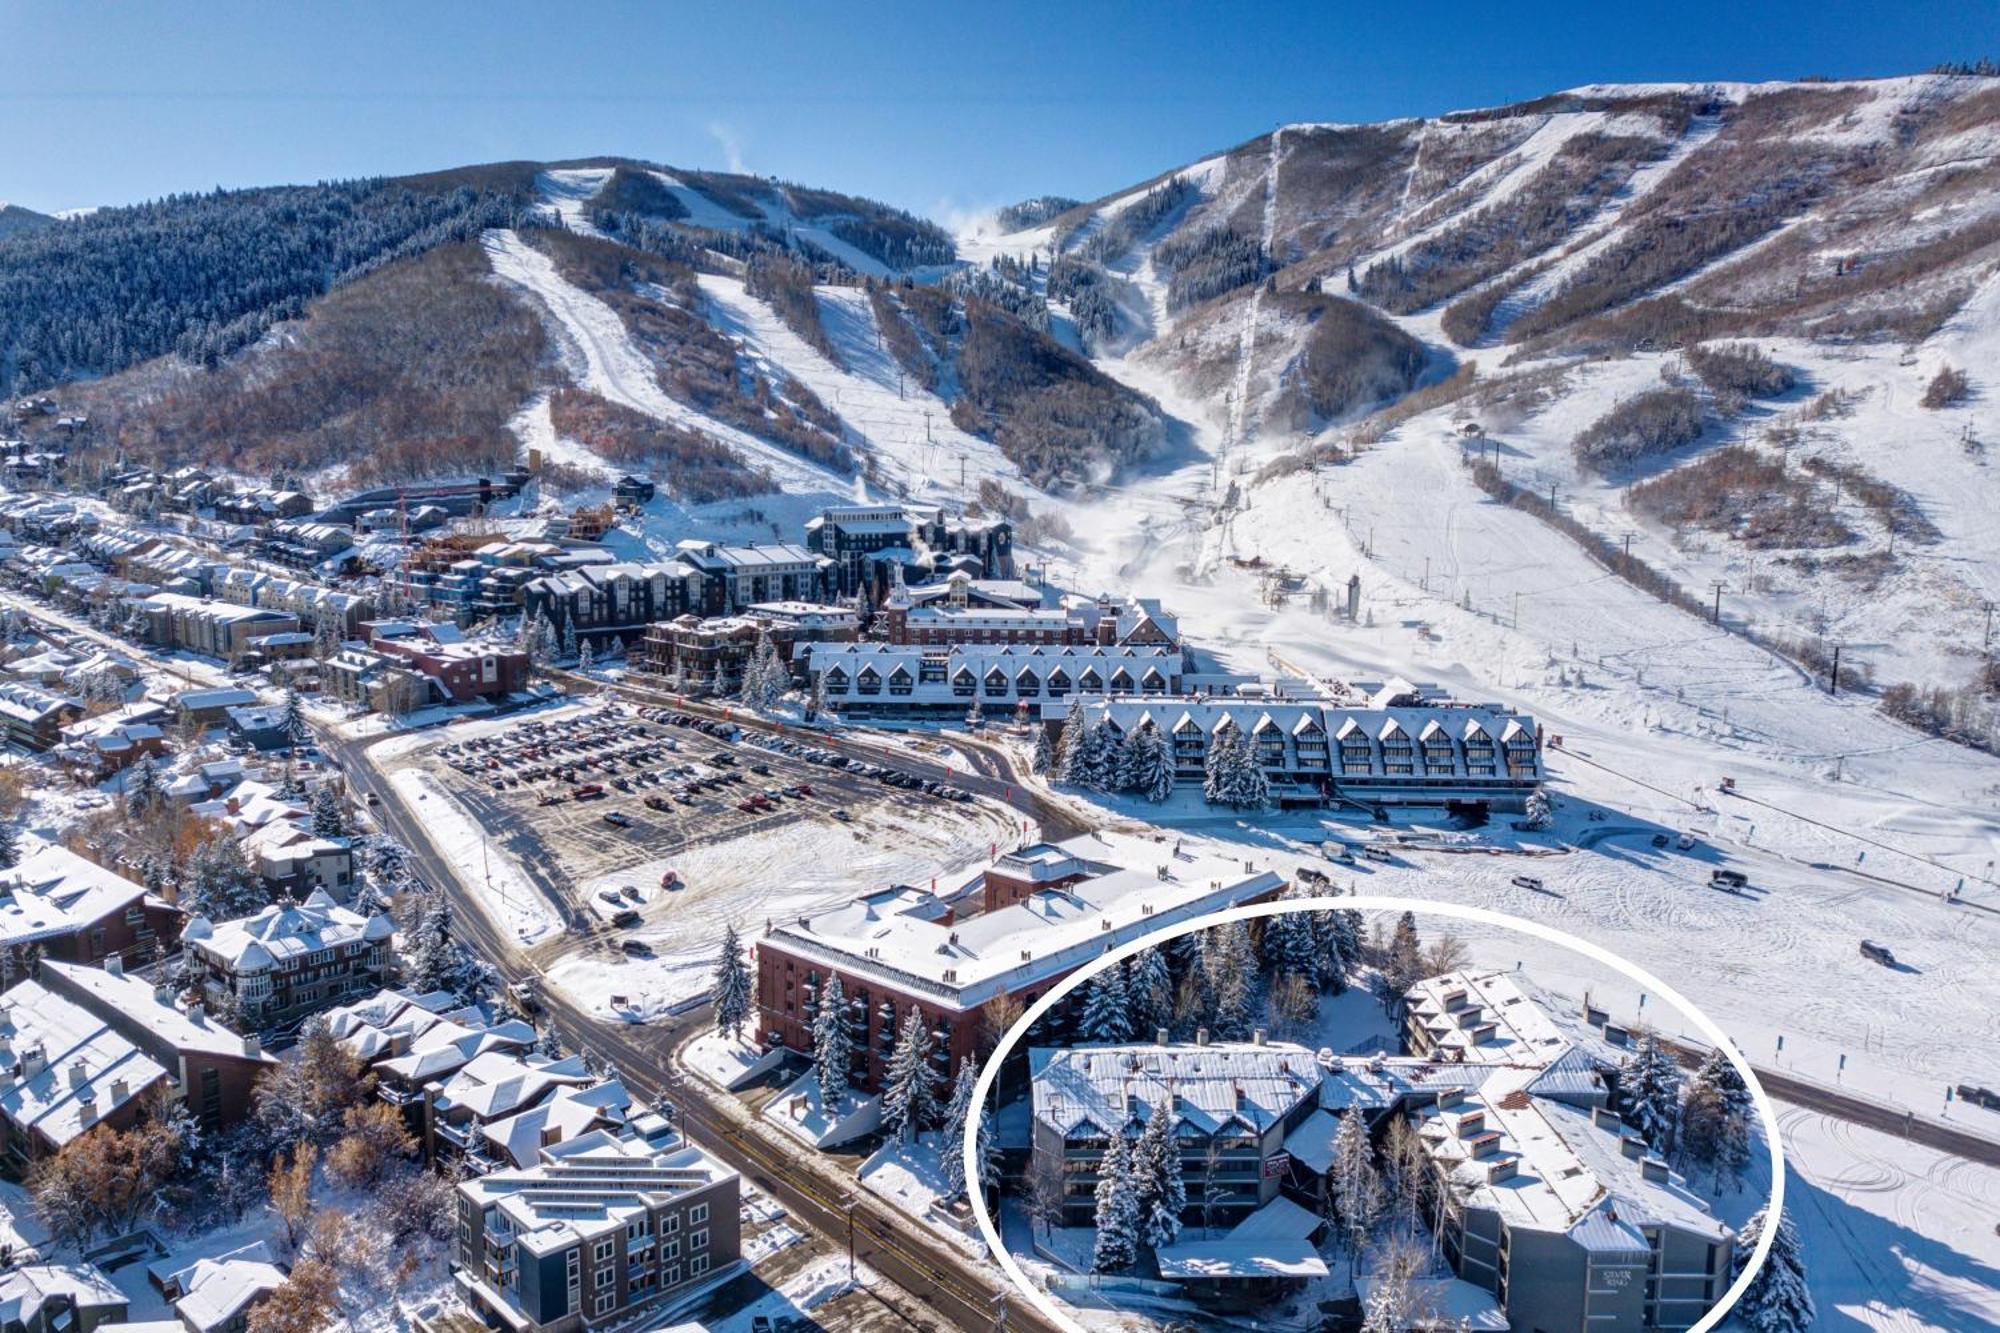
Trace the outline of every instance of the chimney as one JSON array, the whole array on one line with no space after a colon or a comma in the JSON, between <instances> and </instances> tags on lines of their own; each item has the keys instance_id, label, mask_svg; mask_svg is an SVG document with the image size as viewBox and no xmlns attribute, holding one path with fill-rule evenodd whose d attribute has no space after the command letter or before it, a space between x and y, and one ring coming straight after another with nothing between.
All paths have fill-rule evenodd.
<instances>
[{"instance_id":1,"label":"chimney","mask_svg":"<svg viewBox=\"0 0 2000 1333\"><path fill-rule=\"evenodd\" d=\"M1168 1028L1164 1027L1156 1028L1155 1039L1156 1044L1165 1046L1170 1043L1170 1032Z\"/></svg>"},{"instance_id":2,"label":"chimney","mask_svg":"<svg viewBox=\"0 0 2000 1333\"><path fill-rule=\"evenodd\" d=\"M1195 1044L1198 1046L1206 1046L1209 1042L1209 1033L1207 1027L1198 1027L1195 1036Z\"/></svg>"},{"instance_id":3,"label":"chimney","mask_svg":"<svg viewBox=\"0 0 2000 1333\"><path fill-rule=\"evenodd\" d=\"M1646 1157L1641 1160L1642 1177L1649 1182L1663 1184L1668 1183L1670 1172L1666 1161L1653 1157Z\"/></svg>"},{"instance_id":4,"label":"chimney","mask_svg":"<svg viewBox=\"0 0 2000 1333\"><path fill-rule=\"evenodd\" d=\"M249 1057L257 1057L261 1055L261 1037L253 1031L245 1034L243 1038L244 1054Z\"/></svg>"},{"instance_id":5,"label":"chimney","mask_svg":"<svg viewBox=\"0 0 2000 1333\"><path fill-rule=\"evenodd\" d=\"M1592 1122L1595 1127L1617 1133L1623 1133L1624 1123L1620 1115L1606 1107L1597 1106L1592 1108Z\"/></svg>"},{"instance_id":6,"label":"chimney","mask_svg":"<svg viewBox=\"0 0 2000 1333\"><path fill-rule=\"evenodd\" d=\"M22 1077L32 1079L48 1068L45 1048L38 1043L22 1054Z\"/></svg>"},{"instance_id":7,"label":"chimney","mask_svg":"<svg viewBox=\"0 0 2000 1333\"><path fill-rule=\"evenodd\" d=\"M111 1081L110 1087L111 1099L114 1105L123 1103L128 1098L130 1090L129 1084L125 1078L116 1078Z\"/></svg>"},{"instance_id":8,"label":"chimney","mask_svg":"<svg viewBox=\"0 0 2000 1333\"><path fill-rule=\"evenodd\" d=\"M1253 1029L1252 1040L1252 1045L1260 1047L1265 1046L1267 1035L1266 1030L1262 1028Z\"/></svg>"},{"instance_id":9,"label":"chimney","mask_svg":"<svg viewBox=\"0 0 2000 1333\"><path fill-rule=\"evenodd\" d=\"M171 1004L173 997L173 993L170 987L164 984L156 984L154 988L154 998L157 1003L164 1004Z\"/></svg>"},{"instance_id":10,"label":"chimney","mask_svg":"<svg viewBox=\"0 0 2000 1333\"><path fill-rule=\"evenodd\" d=\"M186 1016L190 1022L199 1025L205 1022L205 1005L199 1001L189 1003L186 1010Z\"/></svg>"},{"instance_id":11,"label":"chimney","mask_svg":"<svg viewBox=\"0 0 2000 1333\"><path fill-rule=\"evenodd\" d=\"M1631 1160L1643 1160L1649 1152L1649 1145L1643 1138L1632 1135L1628 1135L1621 1139L1620 1149L1624 1157Z\"/></svg>"},{"instance_id":12,"label":"chimney","mask_svg":"<svg viewBox=\"0 0 2000 1333\"><path fill-rule=\"evenodd\" d=\"M87 1128L95 1124L98 1119L94 1091L87 1087L78 1094L78 1109L80 1126Z\"/></svg>"},{"instance_id":13,"label":"chimney","mask_svg":"<svg viewBox=\"0 0 2000 1333\"><path fill-rule=\"evenodd\" d=\"M71 1063L68 1069L69 1084L74 1088L80 1088L87 1084L89 1077L89 1068L86 1060L80 1057Z\"/></svg>"},{"instance_id":14,"label":"chimney","mask_svg":"<svg viewBox=\"0 0 2000 1333\"><path fill-rule=\"evenodd\" d=\"M1509 1157L1491 1162L1487 1169L1487 1180L1490 1184L1514 1177L1518 1169L1518 1158Z\"/></svg>"},{"instance_id":15,"label":"chimney","mask_svg":"<svg viewBox=\"0 0 2000 1333\"><path fill-rule=\"evenodd\" d=\"M125 975L124 961L121 955L114 953L109 955L104 959L103 968L109 975L120 977Z\"/></svg>"},{"instance_id":16,"label":"chimney","mask_svg":"<svg viewBox=\"0 0 2000 1333\"><path fill-rule=\"evenodd\" d=\"M1470 1145L1470 1155L1475 1159L1484 1159L1492 1156L1498 1151L1501 1137L1497 1131L1486 1131L1472 1139Z\"/></svg>"},{"instance_id":17,"label":"chimney","mask_svg":"<svg viewBox=\"0 0 2000 1333\"><path fill-rule=\"evenodd\" d=\"M1483 1132L1485 1128L1485 1116L1483 1110L1475 1110L1459 1114L1457 1125L1457 1138L1468 1139Z\"/></svg>"}]
</instances>

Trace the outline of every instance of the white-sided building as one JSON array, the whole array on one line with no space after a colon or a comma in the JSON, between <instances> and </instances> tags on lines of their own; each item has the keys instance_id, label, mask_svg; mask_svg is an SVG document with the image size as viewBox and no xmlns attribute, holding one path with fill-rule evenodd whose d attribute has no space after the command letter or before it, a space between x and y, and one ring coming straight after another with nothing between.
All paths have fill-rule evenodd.
<instances>
[{"instance_id":1,"label":"white-sided building","mask_svg":"<svg viewBox=\"0 0 2000 1333\"><path fill-rule=\"evenodd\" d=\"M932 647L839 642L802 645L809 680L816 680L830 708L852 717L963 717L976 702L983 712L999 717L1024 710L1031 716L1047 717L1051 708L1086 695L1138 698L1166 698L1185 688L1185 660L1178 649L1163 647L1030 646L1026 645Z\"/></svg>"},{"instance_id":2,"label":"white-sided building","mask_svg":"<svg viewBox=\"0 0 2000 1333\"><path fill-rule=\"evenodd\" d=\"M1045 726L1058 730L1073 708L1083 708L1088 721L1124 738L1150 727L1169 739L1178 787L1202 784L1209 746L1220 731L1232 728L1251 745L1276 803L1302 805L1327 804L1464 806L1517 812L1543 780L1540 729L1532 718L1499 705L1436 701L1380 706L1370 703L1353 706L1318 700L1164 697L1157 700L1082 697L1045 704L1040 713Z\"/></svg>"}]
</instances>

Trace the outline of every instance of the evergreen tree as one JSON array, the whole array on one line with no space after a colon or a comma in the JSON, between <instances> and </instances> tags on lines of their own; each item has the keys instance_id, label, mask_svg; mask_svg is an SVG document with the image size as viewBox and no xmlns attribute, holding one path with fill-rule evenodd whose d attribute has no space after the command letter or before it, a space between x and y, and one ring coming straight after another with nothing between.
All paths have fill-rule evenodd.
<instances>
[{"instance_id":1,"label":"evergreen tree","mask_svg":"<svg viewBox=\"0 0 2000 1333\"><path fill-rule=\"evenodd\" d=\"M294 749L307 747L311 742L311 731L304 715L301 701L296 691L288 689L285 694L281 712L280 727L289 747Z\"/></svg>"},{"instance_id":2,"label":"evergreen tree","mask_svg":"<svg viewBox=\"0 0 2000 1333\"><path fill-rule=\"evenodd\" d=\"M315 838L336 839L345 837L347 832L344 806L341 798L330 783L322 783L315 793L311 808L311 830Z\"/></svg>"},{"instance_id":3,"label":"evergreen tree","mask_svg":"<svg viewBox=\"0 0 2000 1333\"><path fill-rule=\"evenodd\" d=\"M1086 986L1084 1001L1078 1023L1079 1034L1084 1041L1103 1043L1117 1043L1129 1040L1132 1036L1125 968L1121 961L1106 967L1092 977Z\"/></svg>"},{"instance_id":4,"label":"evergreen tree","mask_svg":"<svg viewBox=\"0 0 2000 1333\"><path fill-rule=\"evenodd\" d=\"M882 1102L884 1124L889 1133L912 1138L936 1117L936 1103L931 1055L933 1041L930 1029L919 1008L912 1004L900 1029L886 1069Z\"/></svg>"},{"instance_id":5,"label":"evergreen tree","mask_svg":"<svg viewBox=\"0 0 2000 1333\"><path fill-rule=\"evenodd\" d=\"M1679 1125L1679 1108L1682 1080L1679 1069L1651 1031L1644 1034L1636 1051L1621 1062L1618 1077L1618 1091L1622 1112L1631 1127L1659 1153L1672 1154Z\"/></svg>"},{"instance_id":6,"label":"evergreen tree","mask_svg":"<svg viewBox=\"0 0 2000 1333\"><path fill-rule=\"evenodd\" d=\"M1310 912L1289 911L1266 919L1264 934L1264 960L1274 976L1296 976L1311 982L1316 981L1319 969L1318 948L1315 941Z\"/></svg>"},{"instance_id":7,"label":"evergreen tree","mask_svg":"<svg viewBox=\"0 0 2000 1333\"><path fill-rule=\"evenodd\" d=\"M579 654L579 643L573 618L566 613L562 617L562 624L560 640L560 653L562 661L575 661Z\"/></svg>"},{"instance_id":8,"label":"evergreen tree","mask_svg":"<svg viewBox=\"0 0 2000 1333\"><path fill-rule=\"evenodd\" d=\"M578 651L578 672L590 672L595 666L594 654L588 639L580 643Z\"/></svg>"},{"instance_id":9,"label":"evergreen tree","mask_svg":"<svg viewBox=\"0 0 2000 1333\"><path fill-rule=\"evenodd\" d=\"M1031 762L1031 771L1037 775L1049 775L1055 752L1047 727L1037 726L1035 744ZM821 678L816 676L816 682Z\"/></svg>"},{"instance_id":10,"label":"evergreen tree","mask_svg":"<svg viewBox=\"0 0 2000 1333\"><path fill-rule=\"evenodd\" d=\"M405 979L417 993L446 992L462 1005L481 1001L493 978L490 968L470 954L453 934L451 905L441 892L427 892L419 905L416 925L407 935L403 956Z\"/></svg>"},{"instance_id":11,"label":"evergreen tree","mask_svg":"<svg viewBox=\"0 0 2000 1333\"><path fill-rule=\"evenodd\" d=\"M190 856L179 905L190 915L202 915L214 923L251 915L269 902L269 893L245 857L240 843L228 832L220 832L199 844Z\"/></svg>"},{"instance_id":12,"label":"evergreen tree","mask_svg":"<svg viewBox=\"0 0 2000 1333\"><path fill-rule=\"evenodd\" d=\"M1384 1200L1381 1179L1374 1162L1373 1149L1358 1110L1351 1107L1341 1114L1333 1148L1334 1159L1328 1175L1330 1202L1347 1241L1350 1256L1357 1258L1370 1229L1380 1215Z\"/></svg>"},{"instance_id":13,"label":"evergreen tree","mask_svg":"<svg viewBox=\"0 0 2000 1333\"><path fill-rule=\"evenodd\" d=\"M990 1109L981 1106L976 1129L975 1150L976 1166L979 1174L978 1185L990 1208L993 1194L1000 1186L1000 1153L994 1131Z\"/></svg>"},{"instance_id":14,"label":"evergreen tree","mask_svg":"<svg viewBox=\"0 0 2000 1333\"><path fill-rule=\"evenodd\" d=\"M11 869L19 863L20 857L19 831L10 823L0 821L0 869Z\"/></svg>"},{"instance_id":15,"label":"evergreen tree","mask_svg":"<svg viewBox=\"0 0 2000 1333\"><path fill-rule=\"evenodd\" d=\"M1078 780L1074 774L1080 752L1083 748L1087 725L1081 700L1072 700L1057 740L1052 777L1059 782L1073 782Z\"/></svg>"},{"instance_id":16,"label":"evergreen tree","mask_svg":"<svg viewBox=\"0 0 2000 1333\"><path fill-rule=\"evenodd\" d=\"M943 1141L940 1147L941 1165L946 1186L946 1199L955 1199L965 1192L963 1145L966 1128L973 1115L977 1067L970 1058L961 1059L944 1115Z\"/></svg>"},{"instance_id":17,"label":"evergreen tree","mask_svg":"<svg viewBox=\"0 0 2000 1333\"><path fill-rule=\"evenodd\" d=\"M1685 1163L1712 1171L1716 1189L1741 1184L1752 1157L1752 1119L1755 1104L1735 1067L1719 1052L1712 1052L1692 1079L1681 1107L1679 1148Z\"/></svg>"},{"instance_id":18,"label":"evergreen tree","mask_svg":"<svg viewBox=\"0 0 2000 1333\"><path fill-rule=\"evenodd\" d=\"M1168 1104L1155 1107L1132 1153L1132 1169L1142 1244L1155 1250L1177 1241L1181 1227L1180 1215L1185 1206L1185 1189L1181 1180L1178 1144L1172 1132L1173 1114Z\"/></svg>"},{"instance_id":19,"label":"evergreen tree","mask_svg":"<svg viewBox=\"0 0 2000 1333\"><path fill-rule=\"evenodd\" d=\"M1134 1264L1138 1256L1140 1220L1129 1145L1121 1127L1113 1127L1110 1145L1100 1165L1095 1195L1095 1219L1096 1235L1091 1270L1101 1273L1121 1272Z\"/></svg>"},{"instance_id":20,"label":"evergreen tree","mask_svg":"<svg viewBox=\"0 0 2000 1333\"><path fill-rule=\"evenodd\" d=\"M1393 931L1381 975L1391 1001L1399 1005L1414 985L1425 977L1425 966L1423 948L1412 912L1405 911L1399 918Z\"/></svg>"},{"instance_id":21,"label":"evergreen tree","mask_svg":"<svg viewBox=\"0 0 2000 1333\"><path fill-rule=\"evenodd\" d=\"M750 1016L752 1005L752 980L738 933L732 923L725 931L711 986L711 997L718 1031L734 1040L740 1039L743 1026Z\"/></svg>"},{"instance_id":22,"label":"evergreen tree","mask_svg":"<svg viewBox=\"0 0 2000 1333\"><path fill-rule=\"evenodd\" d=\"M1735 1307L1735 1317L1757 1333L1802 1333L1816 1320L1817 1310L1807 1282L1800 1239L1790 1219L1781 1214L1776 1220L1776 1233L1768 1258ZM1738 1238L1737 1254L1740 1262L1746 1262L1771 1222L1767 1208L1759 1210L1746 1224Z\"/></svg>"},{"instance_id":23,"label":"evergreen tree","mask_svg":"<svg viewBox=\"0 0 2000 1333\"><path fill-rule=\"evenodd\" d=\"M1237 766L1238 737L1234 726L1226 726L1215 731L1210 736L1204 762L1204 799L1211 804L1227 804L1232 790L1233 774Z\"/></svg>"},{"instance_id":24,"label":"evergreen tree","mask_svg":"<svg viewBox=\"0 0 2000 1333\"><path fill-rule=\"evenodd\" d=\"M1126 980L1127 999L1132 1039L1152 1041L1160 1029L1171 1029L1174 1015L1173 979L1164 952L1156 946L1142 951L1129 961Z\"/></svg>"},{"instance_id":25,"label":"evergreen tree","mask_svg":"<svg viewBox=\"0 0 2000 1333\"><path fill-rule=\"evenodd\" d=\"M147 817L163 798L157 771L151 756L144 756L133 766L125 785L125 807L128 818L138 820Z\"/></svg>"},{"instance_id":26,"label":"evergreen tree","mask_svg":"<svg viewBox=\"0 0 2000 1333\"><path fill-rule=\"evenodd\" d=\"M814 1061L823 1103L831 1108L845 1093L849 1086L854 1046L847 1019L845 999L839 976L829 976L821 990L813 1021Z\"/></svg>"},{"instance_id":27,"label":"evergreen tree","mask_svg":"<svg viewBox=\"0 0 2000 1333\"><path fill-rule=\"evenodd\" d=\"M1155 803L1164 802L1171 795L1175 781L1173 754L1170 743L1158 728L1149 724L1134 733L1127 744L1121 789L1133 792Z\"/></svg>"}]
</instances>

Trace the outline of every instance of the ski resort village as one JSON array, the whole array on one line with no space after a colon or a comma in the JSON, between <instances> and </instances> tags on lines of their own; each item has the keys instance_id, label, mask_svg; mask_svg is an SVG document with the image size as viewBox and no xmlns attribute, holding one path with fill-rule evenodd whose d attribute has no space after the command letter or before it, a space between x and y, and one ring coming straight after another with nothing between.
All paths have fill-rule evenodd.
<instances>
[{"instance_id":1,"label":"ski resort village","mask_svg":"<svg viewBox=\"0 0 2000 1333\"><path fill-rule=\"evenodd\" d=\"M0 1333L541 1333L1255 1329L1310 1333L1963 1332L2000 1326L2000 496L1984 441L2000 431L2000 79L1983 65L1879 81L1599 85L1490 109L1362 125L1292 124L1097 200L1039 197L949 228L883 203L771 177L605 157L189 195L0 228Z\"/></svg>"}]
</instances>

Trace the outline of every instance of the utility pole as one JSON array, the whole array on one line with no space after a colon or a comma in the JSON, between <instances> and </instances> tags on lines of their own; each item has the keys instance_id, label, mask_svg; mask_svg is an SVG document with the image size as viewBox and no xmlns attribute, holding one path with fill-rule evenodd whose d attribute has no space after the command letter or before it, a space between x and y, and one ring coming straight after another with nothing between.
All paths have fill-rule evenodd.
<instances>
[{"instance_id":1,"label":"utility pole","mask_svg":"<svg viewBox=\"0 0 2000 1333\"><path fill-rule=\"evenodd\" d=\"M1557 483L1551 480L1549 490L1549 506L1553 514L1556 508Z\"/></svg>"},{"instance_id":2,"label":"utility pole","mask_svg":"<svg viewBox=\"0 0 2000 1333\"><path fill-rule=\"evenodd\" d=\"M1430 557L1426 554L1425 559L1422 586L1425 591L1428 591L1428 585L1430 566Z\"/></svg>"},{"instance_id":3,"label":"utility pole","mask_svg":"<svg viewBox=\"0 0 2000 1333\"><path fill-rule=\"evenodd\" d=\"M1990 599L1982 602L1982 606L1985 616L1985 625L1983 643L1983 650L1990 655L1993 637L1993 621L1996 603Z\"/></svg>"},{"instance_id":4,"label":"utility pole","mask_svg":"<svg viewBox=\"0 0 2000 1333\"><path fill-rule=\"evenodd\" d=\"M1632 533L1624 533L1622 538L1623 548L1623 563L1627 568L1630 564L1630 549L1632 538Z\"/></svg>"},{"instance_id":5,"label":"utility pole","mask_svg":"<svg viewBox=\"0 0 2000 1333\"><path fill-rule=\"evenodd\" d=\"M1518 613L1520 594L1518 590L1515 590L1512 595L1512 603L1511 628L1518 628Z\"/></svg>"},{"instance_id":6,"label":"utility pole","mask_svg":"<svg viewBox=\"0 0 2000 1333\"><path fill-rule=\"evenodd\" d=\"M1725 586L1724 582L1716 579L1712 584L1714 592L1714 608L1712 614L1712 623L1719 626L1720 620L1720 598Z\"/></svg>"},{"instance_id":7,"label":"utility pole","mask_svg":"<svg viewBox=\"0 0 2000 1333\"><path fill-rule=\"evenodd\" d=\"M1834 696L1838 695L1839 681L1840 660L1842 645L1836 643L1834 646L1829 681L1829 694Z\"/></svg>"}]
</instances>

